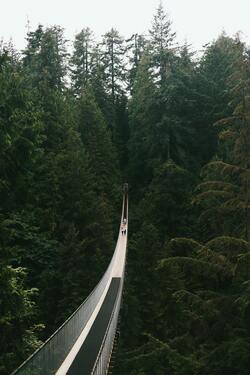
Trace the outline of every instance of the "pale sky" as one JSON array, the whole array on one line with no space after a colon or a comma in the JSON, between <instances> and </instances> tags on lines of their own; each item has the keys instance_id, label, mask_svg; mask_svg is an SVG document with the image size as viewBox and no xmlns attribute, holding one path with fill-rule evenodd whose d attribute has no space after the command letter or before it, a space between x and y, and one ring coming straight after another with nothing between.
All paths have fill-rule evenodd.
<instances>
[{"instance_id":1,"label":"pale sky","mask_svg":"<svg viewBox=\"0 0 250 375\"><path fill-rule=\"evenodd\" d=\"M145 33L150 28L153 16L160 0L38 0L0 0L1 7L0 18L0 37L7 41L11 38L18 49L22 49L25 44L25 39L27 19L29 19L32 30L40 23L46 26L58 24L64 28L66 37L72 41L76 32L80 31L84 27L90 27L98 38L113 27L117 29L124 37L128 37L134 33ZM242 37L250 46L250 0L161 0L173 23L173 31L177 31L177 40L181 43L186 40L198 50L205 44L211 41L219 35L223 29L230 35L242 30Z\"/></svg>"}]
</instances>

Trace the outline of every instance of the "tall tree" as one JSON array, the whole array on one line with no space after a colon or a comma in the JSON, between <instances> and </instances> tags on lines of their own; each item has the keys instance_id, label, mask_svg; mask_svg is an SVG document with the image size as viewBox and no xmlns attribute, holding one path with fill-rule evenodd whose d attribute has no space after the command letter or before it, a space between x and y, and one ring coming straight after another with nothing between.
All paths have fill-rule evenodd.
<instances>
[{"instance_id":1,"label":"tall tree","mask_svg":"<svg viewBox=\"0 0 250 375\"><path fill-rule=\"evenodd\" d=\"M141 58L142 58L147 46L147 41L144 35L138 34L133 34L130 38L126 40L126 49L129 56L130 70L129 68L128 75L128 89L129 89L132 94L133 92L133 87L136 76Z\"/></svg>"},{"instance_id":2,"label":"tall tree","mask_svg":"<svg viewBox=\"0 0 250 375\"><path fill-rule=\"evenodd\" d=\"M149 31L150 35L150 47L152 52L155 71L155 76L157 80L160 84L164 84L168 74L169 67L171 63L171 59L173 52L173 46L175 39L176 33L172 32L171 27L171 22L168 16L163 7L162 3L160 3L153 21L152 27Z\"/></svg>"},{"instance_id":3,"label":"tall tree","mask_svg":"<svg viewBox=\"0 0 250 375\"><path fill-rule=\"evenodd\" d=\"M56 89L62 90L64 87L64 80L66 72L66 62L68 55L66 48L66 42L63 33L63 29L58 26L49 27L44 30L40 24L35 32L29 32L27 36L27 48L23 51L24 57L24 64L32 77L32 82L34 86L38 86L41 90Z\"/></svg>"},{"instance_id":4,"label":"tall tree","mask_svg":"<svg viewBox=\"0 0 250 375\"><path fill-rule=\"evenodd\" d=\"M70 61L71 63L71 77L73 85L73 90L76 95L80 95L82 88L89 82L91 74L91 66L93 43L93 32L89 28L81 29L81 32L76 35L74 43L74 49L73 54Z\"/></svg>"},{"instance_id":5,"label":"tall tree","mask_svg":"<svg viewBox=\"0 0 250 375\"><path fill-rule=\"evenodd\" d=\"M69 115L70 111L67 112L69 99L65 102L64 94L66 91L65 80L66 70L66 63L68 56L66 49L66 42L63 33L63 29L58 26L51 27L44 30L40 25L35 32L29 32L27 37L28 41L27 47L24 51L24 56L23 60L24 66L27 76L27 83L33 91L33 95L37 106L41 112L45 130L44 139L44 144L45 148L52 149L60 144L64 136L64 131L68 121L68 117L65 112Z\"/></svg>"},{"instance_id":6,"label":"tall tree","mask_svg":"<svg viewBox=\"0 0 250 375\"><path fill-rule=\"evenodd\" d=\"M17 53L5 45L0 51L0 185L0 281L1 285L0 292L1 327L0 352L0 372L7 375L40 344L38 337L39 328L35 302L37 291L29 285L26 278L28 271L12 261L18 257L17 250L18 246L16 242L17 224L14 217L17 211L25 210L29 200L29 193L33 177L36 161L39 157L42 140L42 128L40 120L40 114L34 104L32 93L26 87L25 79Z\"/></svg>"},{"instance_id":7,"label":"tall tree","mask_svg":"<svg viewBox=\"0 0 250 375\"><path fill-rule=\"evenodd\" d=\"M217 141L218 129L212 125L217 121L232 114L232 108L228 104L232 99L232 93L230 89L230 78L235 70L235 63L240 58L242 46L237 39L231 38L223 33L218 39L206 47L197 70L196 81L196 98L198 111L194 111L194 117L193 122L196 129L200 148L199 152L202 158L201 160L202 164L206 163L211 159L217 148Z\"/></svg>"},{"instance_id":8,"label":"tall tree","mask_svg":"<svg viewBox=\"0 0 250 375\"><path fill-rule=\"evenodd\" d=\"M151 151L152 143L152 133L154 130L154 124L159 121L159 116L158 107L155 102L155 98L157 93L150 68L150 64L151 60L149 55L144 55L139 66L134 85L134 92L129 104L129 115L130 137L128 146L129 148L129 175L131 180L131 184L134 188L147 185L151 181L153 174L153 168L158 155L152 155Z\"/></svg>"},{"instance_id":9,"label":"tall tree","mask_svg":"<svg viewBox=\"0 0 250 375\"><path fill-rule=\"evenodd\" d=\"M124 80L125 76L124 65L124 58L123 60L124 52L124 41L118 32L118 31L112 28L111 30L104 35L102 43L103 45L103 61L105 69L106 80L107 84L107 88L110 92L113 103L115 102L116 95L118 95L124 91Z\"/></svg>"},{"instance_id":10,"label":"tall tree","mask_svg":"<svg viewBox=\"0 0 250 375\"><path fill-rule=\"evenodd\" d=\"M78 128L83 142L89 155L93 172L97 175L97 191L107 196L112 197L116 193L117 185L119 181L118 163L115 150L111 140L111 133L97 104L90 88L83 92L78 103Z\"/></svg>"}]
</instances>

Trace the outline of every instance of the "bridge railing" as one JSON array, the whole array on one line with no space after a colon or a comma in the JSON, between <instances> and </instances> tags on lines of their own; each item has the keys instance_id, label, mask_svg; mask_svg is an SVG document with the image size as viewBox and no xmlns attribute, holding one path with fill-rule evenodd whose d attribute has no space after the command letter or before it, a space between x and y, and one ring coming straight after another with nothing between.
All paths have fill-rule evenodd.
<instances>
[{"instance_id":1,"label":"bridge railing","mask_svg":"<svg viewBox=\"0 0 250 375\"><path fill-rule=\"evenodd\" d=\"M111 357L116 332L117 328L119 315L122 299L123 288L125 275L125 263L124 266L121 279L119 289L114 307L103 341L99 352L93 369L90 375L103 375L107 374ZM128 225L128 199L126 193L123 204L123 218L127 218L126 219Z\"/></svg>"},{"instance_id":2,"label":"bridge railing","mask_svg":"<svg viewBox=\"0 0 250 375\"><path fill-rule=\"evenodd\" d=\"M92 292L87 298L79 307L45 343L38 349L16 370L11 375L53 375L59 368L78 338L88 321L96 307L100 298L106 287L109 281L116 256L116 250L105 273L100 281ZM122 217L123 219L124 203L124 199L123 202Z\"/></svg>"},{"instance_id":3,"label":"bridge railing","mask_svg":"<svg viewBox=\"0 0 250 375\"><path fill-rule=\"evenodd\" d=\"M91 375L101 375L106 374L109 366L109 362L111 357L114 341L115 336L117 327L120 308L122 295L122 291L123 287L121 282L119 289L116 302L114 307L110 321L101 347L96 361L93 369Z\"/></svg>"}]
</instances>

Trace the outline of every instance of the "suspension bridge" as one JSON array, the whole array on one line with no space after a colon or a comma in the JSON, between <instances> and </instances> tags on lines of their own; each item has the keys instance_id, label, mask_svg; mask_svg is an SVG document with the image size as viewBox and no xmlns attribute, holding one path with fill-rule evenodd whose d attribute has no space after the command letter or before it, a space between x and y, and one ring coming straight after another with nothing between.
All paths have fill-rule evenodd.
<instances>
[{"instance_id":1,"label":"suspension bridge","mask_svg":"<svg viewBox=\"0 0 250 375\"><path fill-rule=\"evenodd\" d=\"M78 308L50 338L37 350L16 370L11 375L100 375L111 374L112 364L111 360L115 342L124 281L127 244L128 222L128 187L125 183L123 195L122 211L119 234L115 250L113 256L105 273L97 285L87 298Z\"/></svg>"}]
</instances>

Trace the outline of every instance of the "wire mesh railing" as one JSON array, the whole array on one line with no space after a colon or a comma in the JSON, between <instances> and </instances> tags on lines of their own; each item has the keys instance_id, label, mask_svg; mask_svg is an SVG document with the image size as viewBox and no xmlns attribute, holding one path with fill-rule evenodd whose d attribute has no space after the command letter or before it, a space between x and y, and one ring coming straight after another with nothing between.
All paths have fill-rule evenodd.
<instances>
[{"instance_id":1,"label":"wire mesh railing","mask_svg":"<svg viewBox=\"0 0 250 375\"><path fill-rule=\"evenodd\" d=\"M93 369L90 375L104 375L107 373L112 352L116 331L117 327L120 308L123 288L123 284L121 281L115 305L112 314L111 318L104 337L103 342L101 347Z\"/></svg>"},{"instance_id":2,"label":"wire mesh railing","mask_svg":"<svg viewBox=\"0 0 250 375\"><path fill-rule=\"evenodd\" d=\"M108 371L111 357L113 349L114 341L117 328L119 315L122 299L123 288L125 275L125 264L124 262L120 283L119 288L116 299L112 314L107 328L102 344L97 357L95 364L91 373L91 375L106 375ZM126 218L126 221L128 225L128 201L127 190L124 195L123 210L123 214L122 219ZM126 263L126 256L125 261Z\"/></svg>"},{"instance_id":3,"label":"wire mesh railing","mask_svg":"<svg viewBox=\"0 0 250 375\"><path fill-rule=\"evenodd\" d=\"M47 341L38 349L17 369L11 375L54 375L65 359L86 325L97 305L104 291L111 279L111 275L118 249L117 246L115 251L108 267L102 278L90 295L87 298L79 307ZM127 209L126 194L124 194L122 210L122 219L127 216ZM119 314L120 301L115 307L114 313L114 317L111 323L112 328L116 322L116 314ZM108 331L106 342L111 342L112 332ZM101 355L103 364L106 363L106 355ZM123 291L119 288L119 297Z\"/></svg>"},{"instance_id":4,"label":"wire mesh railing","mask_svg":"<svg viewBox=\"0 0 250 375\"><path fill-rule=\"evenodd\" d=\"M14 371L12 375L50 375L55 374L81 333L87 323L97 304L110 278L113 264L116 255L114 254L107 270L101 280L93 291L82 304L64 323L44 344L15 371Z\"/></svg>"}]
</instances>

